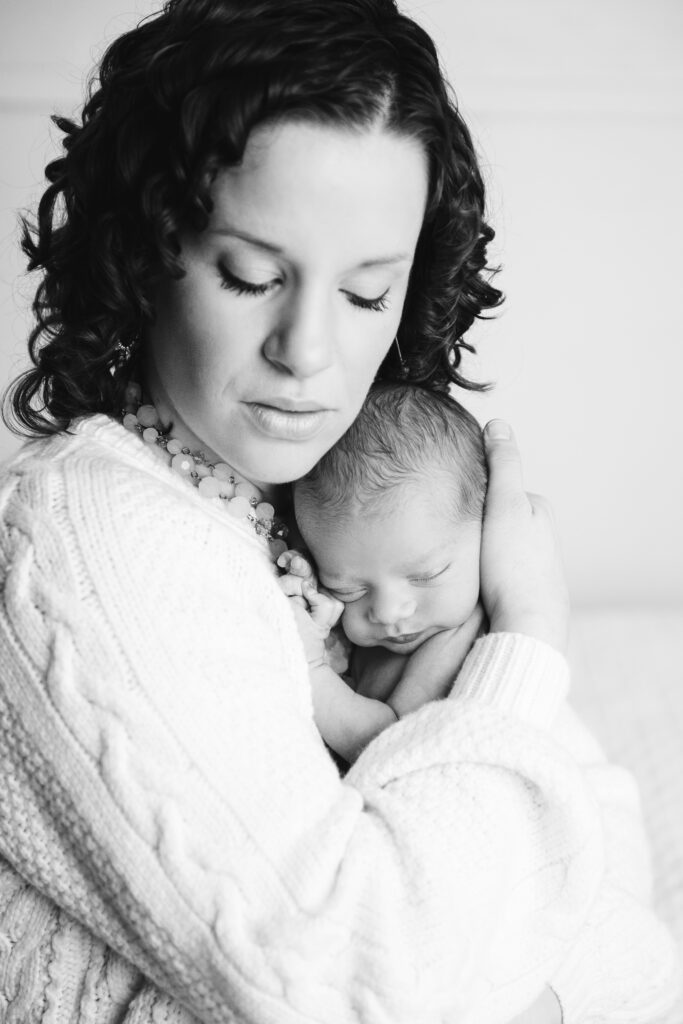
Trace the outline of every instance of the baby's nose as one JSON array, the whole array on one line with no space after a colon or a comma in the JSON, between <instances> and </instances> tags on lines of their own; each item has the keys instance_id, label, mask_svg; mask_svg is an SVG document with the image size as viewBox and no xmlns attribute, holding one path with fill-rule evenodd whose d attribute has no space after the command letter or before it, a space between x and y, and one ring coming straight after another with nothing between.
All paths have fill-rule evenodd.
<instances>
[{"instance_id":1,"label":"baby's nose","mask_svg":"<svg viewBox=\"0 0 683 1024\"><path fill-rule=\"evenodd\" d=\"M415 600L408 594L394 593L387 593L374 595L368 611L368 618L374 625L392 626L410 619L416 608Z\"/></svg>"}]
</instances>

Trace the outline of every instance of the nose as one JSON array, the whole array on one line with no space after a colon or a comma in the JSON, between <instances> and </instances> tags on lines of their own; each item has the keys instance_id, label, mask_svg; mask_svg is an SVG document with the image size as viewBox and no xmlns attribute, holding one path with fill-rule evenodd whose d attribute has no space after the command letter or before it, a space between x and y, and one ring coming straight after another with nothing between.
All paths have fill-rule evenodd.
<instances>
[{"instance_id":1,"label":"nose","mask_svg":"<svg viewBox=\"0 0 683 1024\"><path fill-rule=\"evenodd\" d=\"M407 591L388 591L373 593L367 609L368 620L373 624L387 627L409 622L416 609L416 602L413 596Z\"/></svg>"},{"instance_id":2,"label":"nose","mask_svg":"<svg viewBox=\"0 0 683 1024\"><path fill-rule=\"evenodd\" d=\"M298 379L307 379L330 367L334 361L333 316L323 296L310 289L301 288L289 298L279 311L278 319L268 336L264 345L264 355L269 362L280 370Z\"/></svg>"}]
</instances>

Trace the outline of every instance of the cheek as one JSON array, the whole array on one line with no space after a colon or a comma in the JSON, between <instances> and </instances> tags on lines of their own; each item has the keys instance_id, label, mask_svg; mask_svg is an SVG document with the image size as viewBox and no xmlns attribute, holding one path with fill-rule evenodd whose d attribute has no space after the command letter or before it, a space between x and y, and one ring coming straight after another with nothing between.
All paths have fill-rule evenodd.
<instances>
[{"instance_id":1,"label":"cheek","mask_svg":"<svg viewBox=\"0 0 683 1024\"><path fill-rule=\"evenodd\" d=\"M356 643L362 640L364 636L363 617L360 611L357 603L345 606L341 619L341 624L345 634L351 642Z\"/></svg>"},{"instance_id":2,"label":"cheek","mask_svg":"<svg viewBox=\"0 0 683 1024\"><path fill-rule=\"evenodd\" d=\"M357 311L345 329L346 339L341 356L341 361L345 366L347 375L355 386L355 390L365 396L383 360L390 348L398 328L398 319L385 314L368 311Z\"/></svg>"},{"instance_id":3,"label":"cheek","mask_svg":"<svg viewBox=\"0 0 683 1024\"><path fill-rule=\"evenodd\" d=\"M392 342L394 335L389 338L369 339L366 346L354 346L352 351L342 354L340 361L343 371L345 400L343 432L350 426L357 416L374 381L380 366Z\"/></svg>"},{"instance_id":4,"label":"cheek","mask_svg":"<svg viewBox=\"0 0 683 1024\"><path fill-rule=\"evenodd\" d=\"M474 608L479 596L478 577L472 577L465 581L461 581L439 591L435 604L435 611L443 620L445 625L454 626L460 625L468 619Z\"/></svg>"}]
</instances>

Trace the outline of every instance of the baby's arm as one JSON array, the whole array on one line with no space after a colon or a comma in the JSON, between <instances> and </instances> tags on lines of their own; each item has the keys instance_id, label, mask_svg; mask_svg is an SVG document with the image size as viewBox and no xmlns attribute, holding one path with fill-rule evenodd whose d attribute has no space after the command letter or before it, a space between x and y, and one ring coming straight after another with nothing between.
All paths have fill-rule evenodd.
<instances>
[{"instance_id":1,"label":"baby's arm","mask_svg":"<svg viewBox=\"0 0 683 1024\"><path fill-rule=\"evenodd\" d=\"M328 595L320 593L315 585L315 576L311 565L300 553L289 551L280 556L277 564L288 571L279 579L283 591L291 600L299 631L308 658L315 724L326 744L347 761L352 763L368 743L387 726L396 722L397 716L387 704L379 700L357 694L325 661L324 642L342 610L342 604Z\"/></svg>"},{"instance_id":2,"label":"baby's arm","mask_svg":"<svg viewBox=\"0 0 683 1024\"><path fill-rule=\"evenodd\" d=\"M383 673L368 655L360 667L357 690L360 694L386 700L399 719L429 702L447 696L460 669L475 640L484 631L485 619L481 605L477 604L469 618L457 629L444 630L425 641L414 653L406 657L382 651L381 656L391 660ZM396 660L403 665L397 679L395 668Z\"/></svg>"},{"instance_id":3,"label":"baby's arm","mask_svg":"<svg viewBox=\"0 0 683 1024\"><path fill-rule=\"evenodd\" d=\"M344 681L329 665L322 664L310 668L310 675L315 724L327 745L351 764L371 740L388 726L397 722L397 716L387 703L357 694Z\"/></svg>"}]
</instances>

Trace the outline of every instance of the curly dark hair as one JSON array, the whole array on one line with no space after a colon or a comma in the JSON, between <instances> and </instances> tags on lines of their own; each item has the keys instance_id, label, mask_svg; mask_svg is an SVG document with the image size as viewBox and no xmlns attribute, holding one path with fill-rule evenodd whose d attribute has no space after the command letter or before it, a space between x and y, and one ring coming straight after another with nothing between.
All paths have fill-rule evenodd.
<instances>
[{"instance_id":1,"label":"curly dark hair","mask_svg":"<svg viewBox=\"0 0 683 1024\"><path fill-rule=\"evenodd\" d=\"M486 265L486 246L495 233L484 221L485 192L471 137L455 105L430 36L390 0L169 0L158 14L116 39L105 52L83 109L81 123L57 116L52 119L64 134L62 155L46 166L47 186L33 222L24 218L22 244L32 270L43 270L33 305L36 321L28 342L33 367L14 382L5 394L4 420L17 433L46 434L66 428L73 417L96 412L119 414L127 377L139 356L146 326L154 320L154 294L162 279L183 277L180 229L204 230L212 208L211 185L218 169L240 162L250 133L256 125L287 117L359 128L380 124L389 131L419 140L428 156L430 178L428 200L398 336L408 380L442 390L452 383L480 391L485 386L467 380L459 371L462 352L473 348L462 339L475 318L502 301ZM379 378L396 378L402 370L392 350L380 368Z\"/></svg>"}]
</instances>

